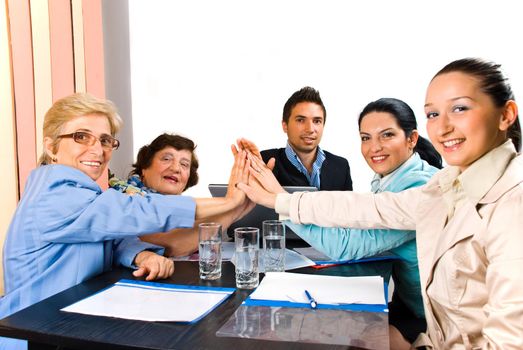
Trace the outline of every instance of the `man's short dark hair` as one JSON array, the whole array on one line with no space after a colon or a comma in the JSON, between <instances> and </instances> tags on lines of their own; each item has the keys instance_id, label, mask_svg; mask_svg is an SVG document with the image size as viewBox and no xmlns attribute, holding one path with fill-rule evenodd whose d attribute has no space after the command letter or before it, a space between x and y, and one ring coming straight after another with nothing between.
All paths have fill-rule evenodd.
<instances>
[{"instance_id":1,"label":"man's short dark hair","mask_svg":"<svg viewBox=\"0 0 523 350\"><path fill-rule=\"evenodd\" d=\"M305 102L309 102L314 103L318 105L323 109L324 124L326 120L326 110L324 105L321 99L319 91L318 91L311 87L306 86L292 94L292 95L287 101L284 106L283 112L283 116L282 121L288 124L289 120L292 110L298 103Z\"/></svg>"}]
</instances>

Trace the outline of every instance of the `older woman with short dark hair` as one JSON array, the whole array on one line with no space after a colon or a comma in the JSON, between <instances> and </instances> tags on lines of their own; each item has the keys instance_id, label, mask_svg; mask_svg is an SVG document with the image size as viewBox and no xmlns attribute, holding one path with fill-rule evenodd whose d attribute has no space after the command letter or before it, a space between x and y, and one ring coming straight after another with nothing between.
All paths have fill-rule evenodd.
<instances>
[{"instance_id":1,"label":"older woman with short dark hair","mask_svg":"<svg viewBox=\"0 0 523 350\"><path fill-rule=\"evenodd\" d=\"M196 146L192 140L180 135L164 133L155 138L151 143L140 148L134 167L126 182L115 177L111 178L109 182L112 188L131 195L136 194L144 195L150 193L154 193L170 195L178 195L198 182L197 170L199 165L195 152ZM144 235L139 238L143 241L165 247L165 256L186 256L198 250L198 222L191 228L183 229L174 229L168 232ZM225 230L242 215L239 209L214 217L213 221L220 223Z\"/></svg>"}]
</instances>

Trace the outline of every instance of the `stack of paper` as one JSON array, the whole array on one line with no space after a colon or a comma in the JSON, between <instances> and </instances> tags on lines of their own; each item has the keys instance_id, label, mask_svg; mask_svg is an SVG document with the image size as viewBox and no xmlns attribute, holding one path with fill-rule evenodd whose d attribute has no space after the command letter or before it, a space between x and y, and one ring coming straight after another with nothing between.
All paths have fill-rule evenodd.
<instances>
[{"instance_id":1,"label":"stack of paper","mask_svg":"<svg viewBox=\"0 0 523 350\"><path fill-rule=\"evenodd\" d=\"M62 309L62 311L101 316L148 321L195 322L202 318L230 296L236 290L232 288L227 288L181 285L167 284L129 280L121 280L108 288L98 293Z\"/></svg>"},{"instance_id":2,"label":"stack of paper","mask_svg":"<svg viewBox=\"0 0 523 350\"><path fill-rule=\"evenodd\" d=\"M254 305L304 307L310 306L305 290L315 299L318 308L342 308L375 311L386 311L387 305L383 278L379 276L357 277L326 276L280 272L268 273L246 302L247 305ZM366 305L362 307L343 307L356 304ZM378 307L370 307L374 304Z\"/></svg>"},{"instance_id":3,"label":"stack of paper","mask_svg":"<svg viewBox=\"0 0 523 350\"><path fill-rule=\"evenodd\" d=\"M305 267L314 266L315 262L306 257L305 256L294 251L293 250L285 249L285 271ZM259 272L265 273L265 261L263 253L263 249L261 249L259 256ZM234 255L231 260L232 264L236 264Z\"/></svg>"},{"instance_id":4,"label":"stack of paper","mask_svg":"<svg viewBox=\"0 0 523 350\"><path fill-rule=\"evenodd\" d=\"M294 269L311 266L315 265L315 262L303 255L296 252L292 250L286 249L285 252L285 270L289 270ZM232 261L233 264L235 264L234 255L235 250L235 246L234 242L222 242L222 261ZM198 261L199 257L198 253L191 254L193 255L182 257L173 257L172 259L175 261ZM259 263L259 272L265 272L264 268L263 249L261 249L259 256L260 256Z\"/></svg>"}]
</instances>

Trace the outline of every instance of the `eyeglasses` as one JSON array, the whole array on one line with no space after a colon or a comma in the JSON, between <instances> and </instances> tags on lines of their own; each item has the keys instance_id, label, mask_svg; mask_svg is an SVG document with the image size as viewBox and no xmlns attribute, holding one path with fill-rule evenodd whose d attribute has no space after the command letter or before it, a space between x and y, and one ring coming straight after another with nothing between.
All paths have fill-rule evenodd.
<instances>
[{"instance_id":1,"label":"eyeglasses","mask_svg":"<svg viewBox=\"0 0 523 350\"><path fill-rule=\"evenodd\" d=\"M93 146L96 142L98 140L103 148L107 150L115 150L120 146L120 141L109 135L103 135L99 138L87 132L78 131L69 134L59 135L58 138L72 138L75 142L80 144L89 146Z\"/></svg>"}]
</instances>

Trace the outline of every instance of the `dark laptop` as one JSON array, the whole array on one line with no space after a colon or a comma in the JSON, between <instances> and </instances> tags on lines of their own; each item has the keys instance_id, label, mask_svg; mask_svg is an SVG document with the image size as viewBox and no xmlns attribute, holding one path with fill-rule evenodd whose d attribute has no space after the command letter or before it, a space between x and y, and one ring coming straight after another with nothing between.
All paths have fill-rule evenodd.
<instances>
[{"instance_id":1,"label":"dark laptop","mask_svg":"<svg viewBox=\"0 0 523 350\"><path fill-rule=\"evenodd\" d=\"M260 205L256 205L250 212L241 219L231 225L228 230L228 236L233 237L235 228L240 227L256 227L260 229L260 236L262 233L262 222L265 220L278 220L278 214L273 210ZM209 184L208 187L210 192L213 197L224 197L227 190L227 184ZM282 186L288 193L299 192L317 191L317 188L304 186ZM295 234L292 230L286 227L286 240L304 241L300 237Z\"/></svg>"}]
</instances>

